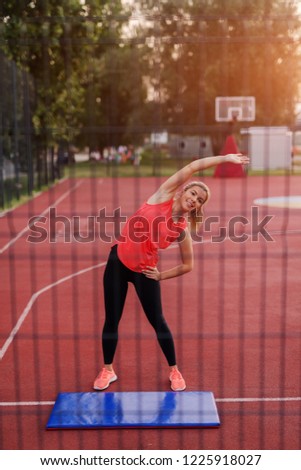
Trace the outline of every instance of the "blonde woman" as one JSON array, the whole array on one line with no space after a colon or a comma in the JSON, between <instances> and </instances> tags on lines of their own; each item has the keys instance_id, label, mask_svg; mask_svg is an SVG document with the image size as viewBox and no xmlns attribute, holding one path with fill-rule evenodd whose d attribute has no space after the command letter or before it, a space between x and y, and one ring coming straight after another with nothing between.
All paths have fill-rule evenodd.
<instances>
[{"instance_id":1,"label":"blonde woman","mask_svg":"<svg viewBox=\"0 0 301 470\"><path fill-rule=\"evenodd\" d=\"M197 221L201 218L204 204L208 201L210 193L208 188L204 183L197 181L189 182L193 174L225 162L230 162L240 165L249 163L248 157L242 155L231 154L224 156L208 157L191 162L166 180L157 190L126 223L119 240L111 249L104 276L105 320L102 336L102 342L104 361L104 366L94 382L94 390L104 390L118 378L112 366L118 340L118 327L122 314L129 282L133 283L142 306L148 320L154 329L160 346L169 366L169 377L171 389L175 391L183 391L186 387L185 381L177 366L173 337L163 315L161 300L160 282L190 272L193 268L193 246L190 231L197 229ZM177 242L180 251L181 263L165 271L158 271L158 250L167 248L172 242ZM190 219L190 230L186 219Z\"/></svg>"}]
</instances>

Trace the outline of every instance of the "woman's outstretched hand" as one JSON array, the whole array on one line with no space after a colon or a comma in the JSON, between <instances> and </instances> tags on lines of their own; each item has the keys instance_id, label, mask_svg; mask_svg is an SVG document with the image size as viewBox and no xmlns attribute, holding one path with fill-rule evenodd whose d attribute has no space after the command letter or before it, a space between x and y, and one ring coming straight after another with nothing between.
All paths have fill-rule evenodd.
<instances>
[{"instance_id":1,"label":"woman's outstretched hand","mask_svg":"<svg viewBox=\"0 0 301 470\"><path fill-rule=\"evenodd\" d=\"M236 164L248 164L250 160L248 156L241 154L227 154L225 157L225 161L228 162L230 162Z\"/></svg>"}]
</instances>

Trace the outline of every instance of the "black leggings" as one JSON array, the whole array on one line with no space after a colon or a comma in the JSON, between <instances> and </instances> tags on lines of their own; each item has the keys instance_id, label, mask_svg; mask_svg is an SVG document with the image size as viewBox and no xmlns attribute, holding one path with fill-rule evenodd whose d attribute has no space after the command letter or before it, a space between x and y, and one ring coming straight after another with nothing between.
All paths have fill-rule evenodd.
<instances>
[{"instance_id":1,"label":"black leggings","mask_svg":"<svg viewBox=\"0 0 301 470\"><path fill-rule=\"evenodd\" d=\"M176 364L175 351L173 339L168 326L163 316L162 310L160 284L159 282L148 278L143 274L132 271L125 266L119 259L117 253L117 244L111 250L104 274L105 319L102 336L102 344L105 364L112 364L118 340L118 327L122 314L128 288L128 282L132 282L135 287L138 296L147 318L156 332L157 338L169 365L172 366Z\"/></svg>"}]
</instances>

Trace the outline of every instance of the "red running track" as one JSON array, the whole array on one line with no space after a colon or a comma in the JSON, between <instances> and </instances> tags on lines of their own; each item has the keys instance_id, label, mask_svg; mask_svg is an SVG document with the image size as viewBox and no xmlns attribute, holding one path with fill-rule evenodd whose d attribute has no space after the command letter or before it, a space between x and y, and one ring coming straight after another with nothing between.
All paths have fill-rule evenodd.
<instances>
[{"instance_id":1,"label":"red running track","mask_svg":"<svg viewBox=\"0 0 301 470\"><path fill-rule=\"evenodd\" d=\"M92 215L94 223L102 208L109 218L119 207L122 215L129 215L158 186L159 178L137 179L67 179L23 205L1 216L1 226L1 355L0 440L2 449L288 449L300 449L301 438L300 347L300 274L301 270L300 241L300 208L256 206L253 201L258 197L300 195L300 177L296 176L226 179L204 178L212 191L212 198L206 209L206 217L212 217L194 246L196 262L194 272L161 283L165 315L174 334L179 364L187 382L187 390L212 390L215 396L222 423L220 429L145 429L65 431L46 431L45 426L57 393L64 391L90 391L94 378L102 364L100 337L103 319L102 276L110 244L104 239L112 236L116 227L109 220L103 234L95 233L94 241L75 241L73 228L67 221L79 215L81 235L93 238ZM131 287L120 328L120 339L115 364L119 380L110 387L112 391L152 391L169 389L167 366ZM38 216L44 217L36 226L47 228L47 239L42 243L31 243L27 237L39 236L27 225L30 218ZM177 262L178 251L175 246L161 254L161 266L165 268ZM49 234L50 207L65 221L57 222L52 242ZM259 223L267 216L265 238Z\"/></svg>"}]
</instances>

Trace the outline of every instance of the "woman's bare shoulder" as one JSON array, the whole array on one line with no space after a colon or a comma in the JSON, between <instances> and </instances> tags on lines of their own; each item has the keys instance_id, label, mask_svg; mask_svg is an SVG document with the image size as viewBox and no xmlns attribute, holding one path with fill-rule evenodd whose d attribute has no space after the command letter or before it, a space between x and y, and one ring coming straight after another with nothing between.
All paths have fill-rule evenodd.
<instances>
[{"instance_id":1,"label":"woman's bare shoulder","mask_svg":"<svg viewBox=\"0 0 301 470\"><path fill-rule=\"evenodd\" d=\"M159 188L155 193L154 193L147 199L147 203L153 205L162 203L170 200L173 196L174 195L170 193Z\"/></svg>"}]
</instances>

